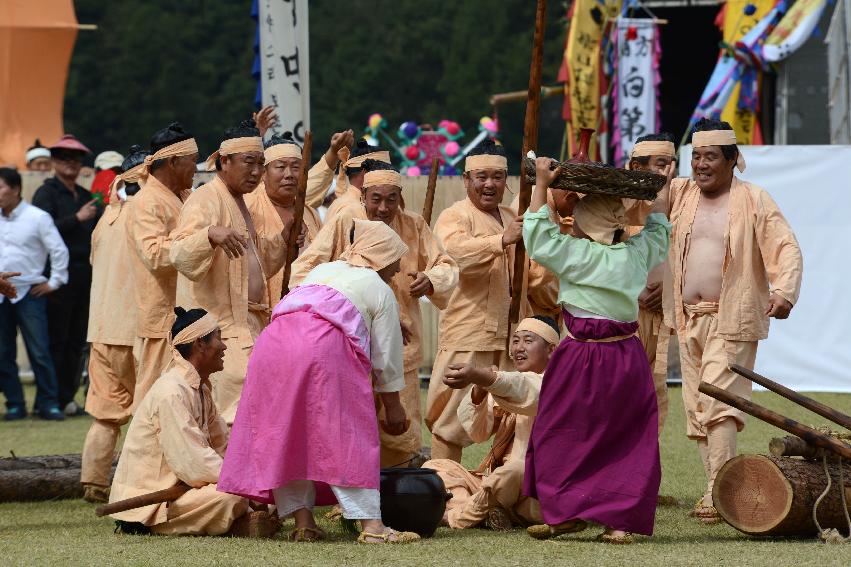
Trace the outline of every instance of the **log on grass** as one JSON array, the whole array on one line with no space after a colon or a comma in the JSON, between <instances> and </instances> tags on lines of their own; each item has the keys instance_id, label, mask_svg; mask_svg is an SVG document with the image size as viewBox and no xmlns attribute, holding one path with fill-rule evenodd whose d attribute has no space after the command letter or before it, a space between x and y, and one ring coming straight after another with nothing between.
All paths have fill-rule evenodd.
<instances>
[{"instance_id":1,"label":"log on grass","mask_svg":"<svg viewBox=\"0 0 851 567\"><path fill-rule=\"evenodd\" d=\"M0 458L0 502L42 501L46 500L82 498L83 489L80 483L81 469L81 455L77 454L26 457ZM114 475L116 462L113 462L110 478Z\"/></svg>"},{"instance_id":2,"label":"log on grass","mask_svg":"<svg viewBox=\"0 0 851 567\"><path fill-rule=\"evenodd\" d=\"M64 455L44 455L24 457L0 458L0 471L39 469L52 469L81 468L81 454L66 454Z\"/></svg>"},{"instance_id":3,"label":"log on grass","mask_svg":"<svg viewBox=\"0 0 851 567\"><path fill-rule=\"evenodd\" d=\"M781 438L772 438L769 444L769 450L771 454L778 457L783 456L798 456L810 460L818 458L822 451L817 447L796 436L786 436Z\"/></svg>"},{"instance_id":4,"label":"log on grass","mask_svg":"<svg viewBox=\"0 0 851 567\"><path fill-rule=\"evenodd\" d=\"M717 474L713 491L713 502L720 515L734 528L749 535L766 536L813 537L817 535L817 529L812 516L813 505L828 484L822 461L811 461L790 457L780 457L749 454L737 456L726 463ZM818 519L822 529L835 528L844 533L847 529L847 523L843 513L841 495L851 507L851 463L843 460L843 472L846 485L844 489L840 488L838 458L834 455L828 455L829 469L832 479L832 488L818 507Z\"/></svg>"}]
</instances>

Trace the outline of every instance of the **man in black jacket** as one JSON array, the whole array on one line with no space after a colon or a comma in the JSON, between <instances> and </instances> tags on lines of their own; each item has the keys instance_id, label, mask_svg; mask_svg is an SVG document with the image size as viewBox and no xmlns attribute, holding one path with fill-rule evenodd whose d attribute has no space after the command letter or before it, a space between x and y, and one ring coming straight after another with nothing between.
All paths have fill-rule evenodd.
<instances>
[{"instance_id":1,"label":"man in black jacket","mask_svg":"<svg viewBox=\"0 0 851 567\"><path fill-rule=\"evenodd\" d=\"M50 340L50 348L57 374L59 404L67 415L82 415L86 412L73 401L79 388L82 368L82 356L86 341L92 272L90 263L91 235L103 210L91 193L76 183L85 156L92 152L72 135L66 135L50 147L55 176L47 180L34 194L32 204L48 212L52 217L69 251L69 281L66 285L51 293L48 298L48 321Z\"/></svg>"}]
</instances>

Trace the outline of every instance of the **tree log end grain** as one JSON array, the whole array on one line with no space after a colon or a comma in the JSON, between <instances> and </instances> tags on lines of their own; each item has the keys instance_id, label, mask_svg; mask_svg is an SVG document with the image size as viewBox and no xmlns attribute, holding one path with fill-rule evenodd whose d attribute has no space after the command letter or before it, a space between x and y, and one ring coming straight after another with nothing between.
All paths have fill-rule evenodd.
<instances>
[{"instance_id":1,"label":"tree log end grain","mask_svg":"<svg viewBox=\"0 0 851 567\"><path fill-rule=\"evenodd\" d=\"M793 492L791 484L769 458L759 455L742 455L727 462L717 474L713 491L713 502L720 515L732 526L742 532L755 535L763 534L771 531L787 516L791 508Z\"/></svg>"}]
</instances>

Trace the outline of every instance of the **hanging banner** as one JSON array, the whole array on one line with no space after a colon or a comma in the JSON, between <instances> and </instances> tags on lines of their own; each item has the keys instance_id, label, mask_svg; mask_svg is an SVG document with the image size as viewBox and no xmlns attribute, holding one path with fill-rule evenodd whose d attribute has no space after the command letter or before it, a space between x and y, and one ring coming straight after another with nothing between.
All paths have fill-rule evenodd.
<instances>
[{"instance_id":1,"label":"hanging banner","mask_svg":"<svg viewBox=\"0 0 851 567\"><path fill-rule=\"evenodd\" d=\"M657 89L661 79L658 72L659 52L657 28L652 19L618 18L615 31L616 81L612 92L614 124L612 142L615 152L615 165L621 167L629 155L637 138L658 131L658 106Z\"/></svg>"},{"instance_id":2,"label":"hanging banner","mask_svg":"<svg viewBox=\"0 0 851 567\"><path fill-rule=\"evenodd\" d=\"M267 132L267 137L290 130L298 142L303 142L305 131L310 128L310 101L308 23L308 0L258 0L259 43L258 48L262 106L275 106L278 116L278 124Z\"/></svg>"},{"instance_id":3,"label":"hanging banner","mask_svg":"<svg viewBox=\"0 0 851 567\"><path fill-rule=\"evenodd\" d=\"M613 18L619 12L620 0L575 0L573 4L562 72L565 83L566 106L565 117L568 122L567 134L569 153L573 155L580 127L598 129L600 122L600 52L605 20L609 17Z\"/></svg>"},{"instance_id":4,"label":"hanging banner","mask_svg":"<svg viewBox=\"0 0 851 567\"><path fill-rule=\"evenodd\" d=\"M803 45L812 34L820 19L828 0L797 0L771 33L766 40L763 46L763 54L766 61L775 62L786 58Z\"/></svg>"},{"instance_id":5,"label":"hanging banner","mask_svg":"<svg viewBox=\"0 0 851 567\"><path fill-rule=\"evenodd\" d=\"M749 144L753 143L756 120L756 107L751 104L752 99L748 99L748 104L739 104L742 90L742 80L750 81L750 86L745 92L753 97L754 83L758 94L759 73L755 70L746 74L742 71L721 115L721 119L730 123L736 133L739 144ZM777 3L777 0L727 0L724 17L723 36L725 44L732 46L750 32Z\"/></svg>"}]
</instances>

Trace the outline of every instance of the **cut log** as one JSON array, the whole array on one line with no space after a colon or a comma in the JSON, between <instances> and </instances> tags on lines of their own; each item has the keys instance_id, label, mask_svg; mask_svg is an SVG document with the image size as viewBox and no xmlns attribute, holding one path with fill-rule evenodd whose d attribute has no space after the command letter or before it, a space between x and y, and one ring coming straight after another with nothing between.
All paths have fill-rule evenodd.
<instances>
[{"instance_id":1,"label":"cut log","mask_svg":"<svg viewBox=\"0 0 851 567\"><path fill-rule=\"evenodd\" d=\"M36 501L81 498L84 492L80 480L81 454L69 454L67 455L56 455L8 458L0 458L0 502ZM110 478L114 475L116 462L113 462Z\"/></svg>"},{"instance_id":2,"label":"cut log","mask_svg":"<svg viewBox=\"0 0 851 567\"><path fill-rule=\"evenodd\" d=\"M817 535L817 528L812 519L813 504L828 484L821 460L811 461L796 458L758 455L740 455L727 462L717 474L713 491L713 502L720 515L733 527L749 535L770 536L813 537ZM839 467L836 456L829 454L829 468L833 483L830 491L818 507L818 519L822 529L835 528L845 532L847 525L842 508L842 489L839 484ZM851 463L845 461L843 467L845 482L844 497L851 507Z\"/></svg>"},{"instance_id":3,"label":"cut log","mask_svg":"<svg viewBox=\"0 0 851 567\"><path fill-rule=\"evenodd\" d=\"M778 457L783 456L799 456L809 460L817 459L820 454L819 448L808 443L802 439L794 436L787 436L782 438L773 438L769 443L769 450L771 454Z\"/></svg>"}]
</instances>

